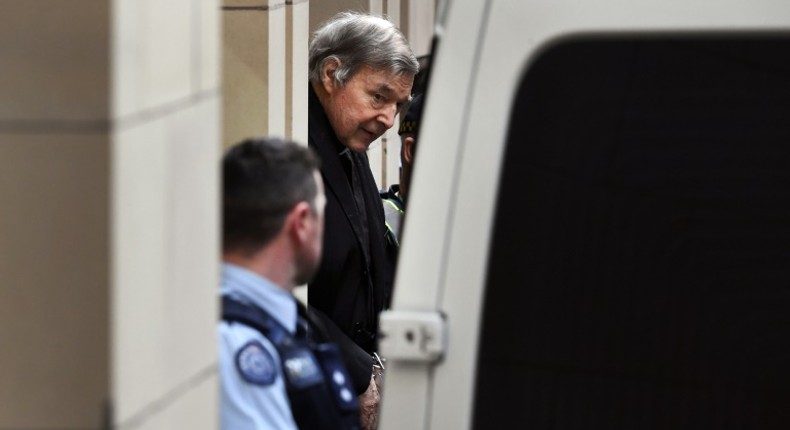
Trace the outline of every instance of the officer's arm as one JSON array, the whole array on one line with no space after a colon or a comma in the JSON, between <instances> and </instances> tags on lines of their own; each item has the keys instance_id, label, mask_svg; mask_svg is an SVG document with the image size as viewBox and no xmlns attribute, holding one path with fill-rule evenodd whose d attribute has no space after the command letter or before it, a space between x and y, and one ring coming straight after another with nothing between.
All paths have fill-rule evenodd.
<instances>
[{"instance_id":1,"label":"officer's arm","mask_svg":"<svg viewBox=\"0 0 790 430\"><path fill-rule=\"evenodd\" d=\"M330 342L335 343L340 351L353 385L358 395L365 393L369 388L372 372L373 357L360 347L337 326L326 314L311 306L308 306L307 319L310 326L311 339L316 342Z\"/></svg>"}]
</instances>

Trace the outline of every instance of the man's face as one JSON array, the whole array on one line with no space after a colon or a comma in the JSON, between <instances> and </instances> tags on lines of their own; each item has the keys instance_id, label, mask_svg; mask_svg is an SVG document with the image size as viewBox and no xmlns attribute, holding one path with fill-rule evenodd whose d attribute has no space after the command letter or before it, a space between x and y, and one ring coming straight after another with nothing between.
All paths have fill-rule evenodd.
<instances>
[{"instance_id":1,"label":"man's face","mask_svg":"<svg viewBox=\"0 0 790 430\"><path fill-rule=\"evenodd\" d=\"M340 141L351 150L358 152L365 152L371 143L393 126L395 117L408 101L413 81L413 75L397 75L386 71L363 66L343 87L336 86L333 79L324 79L322 83L328 95L324 101L324 107L334 131Z\"/></svg>"},{"instance_id":2,"label":"man's face","mask_svg":"<svg viewBox=\"0 0 790 430\"><path fill-rule=\"evenodd\" d=\"M312 279L320 264L322 255L324 223L324 216L326 200L322 177L317 170L314 175L318 188L318 192L315 201L315 213L310 215L310 220L307 233L307 239L304 245L296 257L297 272L295 281L297 285L305 284Z\"/></svg>"}]
</instances>

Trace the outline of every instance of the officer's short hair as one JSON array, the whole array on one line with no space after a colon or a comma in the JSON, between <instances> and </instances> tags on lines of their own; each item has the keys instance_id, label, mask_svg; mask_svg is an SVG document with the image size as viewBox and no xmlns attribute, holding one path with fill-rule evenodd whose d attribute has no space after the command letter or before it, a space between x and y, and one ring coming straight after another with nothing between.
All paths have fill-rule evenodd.
<instances>
[{"instance_id":1,"label":"officer's short hair","mask_svg":"<svg viewBox=\"0 0 790 430\"><path fill-rule=\"evenodd\" d=\"M397 75L416 75L419 70L419 64L405 37L391 21L379 16L359 12L348 11L339 13L324 23L314 34L309 47L309 80L318 83L321 79L321 71L328 60L338 61L339 66L334 75L335 82L341 87L364 66L380 70L388 70Z\"/></svg>"},{"instance_id":2,"label":"officer's short hair","mask_svg":"<svg viewBox=\"0 0 790 430\"><path fill-rule=\"evenodd\" d=\"M314 211L318 189L314 174L320 167L320 160L311 149L293 142L276 138L251 138L238 143L227 150L222 161L222 207L223 251L235 251L254 252L264 246L279 232L288 213L297 204L302 201L308 202Z\"/></svg>"}]
</instances>

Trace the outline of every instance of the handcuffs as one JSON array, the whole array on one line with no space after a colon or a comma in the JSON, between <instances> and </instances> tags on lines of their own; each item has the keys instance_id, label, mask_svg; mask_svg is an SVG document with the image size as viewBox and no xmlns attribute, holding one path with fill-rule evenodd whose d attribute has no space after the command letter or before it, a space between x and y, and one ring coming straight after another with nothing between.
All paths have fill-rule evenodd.
<instances>
[{"instance_id":1,"label":"handcuffs","mask_svg":"<svg viewBox=\"0 0 790 430\"><path fill-rule=\"evenodd\" d=\"M385 369L384 362L387 359L383 359L375 352L372 353L373 363L373 376L377 386L381 385L384 374Z\"/></svg>"}]
</instances>

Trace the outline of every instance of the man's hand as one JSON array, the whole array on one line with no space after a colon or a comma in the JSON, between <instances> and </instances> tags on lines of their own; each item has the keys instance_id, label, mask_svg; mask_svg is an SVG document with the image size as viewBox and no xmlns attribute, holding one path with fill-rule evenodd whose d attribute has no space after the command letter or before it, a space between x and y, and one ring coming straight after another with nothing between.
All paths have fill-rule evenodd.
<instances>
[{"instance_id":1,"label":"man's hand","mask_svg":"<svg viewBox=\"0 0 790 430\"><path fill-rule=\"evenodd\" d=\"M378 423L378 408L380 397L379 388L376 379L376 368L371 376L370 383L366 391L358 398L360 406L360 413L361 423L363 430L373 430L377 429Z\"/></svg>"}]
</instances>

